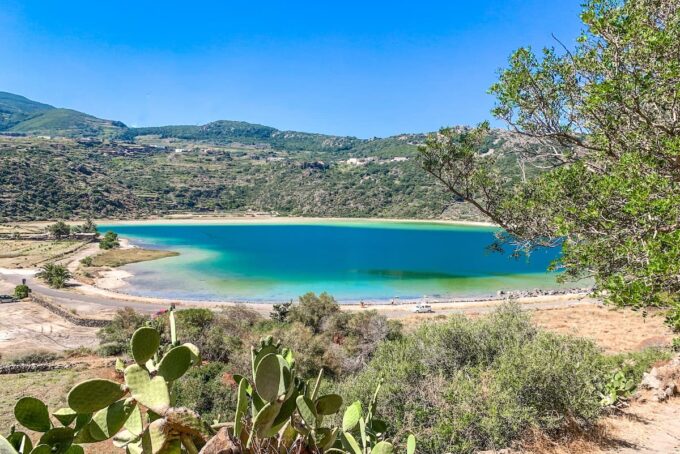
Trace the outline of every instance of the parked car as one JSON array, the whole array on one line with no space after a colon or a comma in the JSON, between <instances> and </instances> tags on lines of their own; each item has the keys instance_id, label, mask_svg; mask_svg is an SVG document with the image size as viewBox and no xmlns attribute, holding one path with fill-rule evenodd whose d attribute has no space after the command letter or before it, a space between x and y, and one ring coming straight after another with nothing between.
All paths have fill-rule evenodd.
<instances>
[{"instance_id":1,"label":"parked car","mask_svg":"<svg viewBox=\"0 0 680 454\"><path fill-rule=\"evenodd\" d=\"M412 310L412 312L417 313L430 313L434 312L431 305L422 303L417 303Z\"/></svg>"},{"instance_id":2,"label":"parked car","mask_svg":"<svg viewBox=\"0 0 680 454\"><path fill-rule=\"evenodd\" d=\"M0 295L0 304L7 303L13 303L18 301L14 296L8 295Z\"/></svg>"}]
</instances>

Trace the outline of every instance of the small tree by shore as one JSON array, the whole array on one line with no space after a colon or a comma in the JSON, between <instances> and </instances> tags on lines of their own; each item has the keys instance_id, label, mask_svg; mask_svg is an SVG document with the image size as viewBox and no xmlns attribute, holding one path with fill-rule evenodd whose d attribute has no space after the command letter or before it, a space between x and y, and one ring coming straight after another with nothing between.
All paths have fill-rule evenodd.
<instances>
[{"instance_id":1,"label":"small tree by shore","mask_svg":"<svg viewBox=\"0 0 680 454\"><path fill-rule=\"evenodd\" d=\"M121 245L118 240L118 234L109 230L104 236L100 242L100 248L107 250L117 248Z\"/></svg>"}]
</instances>

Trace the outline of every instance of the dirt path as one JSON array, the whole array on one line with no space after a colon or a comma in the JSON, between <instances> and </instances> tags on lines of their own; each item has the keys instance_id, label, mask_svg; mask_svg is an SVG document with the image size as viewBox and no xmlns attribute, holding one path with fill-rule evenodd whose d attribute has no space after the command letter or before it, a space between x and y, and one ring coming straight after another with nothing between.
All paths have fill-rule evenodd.
<instances>
[{"instance_id":1,"label":"dirt path","mask_svg":"<svg viewBox=\"0 0 680 454\"><path fill-rule=\"evenodd\" d=\"M607 417L602 423L607 427L610 434L612 443L617 446L612 449L596 451L594 452L602 452L622 454L645 453L680 453L680 398L674 398L667 402L655 402L635 403L620 415Z\"/></svg>"}]
</instances>

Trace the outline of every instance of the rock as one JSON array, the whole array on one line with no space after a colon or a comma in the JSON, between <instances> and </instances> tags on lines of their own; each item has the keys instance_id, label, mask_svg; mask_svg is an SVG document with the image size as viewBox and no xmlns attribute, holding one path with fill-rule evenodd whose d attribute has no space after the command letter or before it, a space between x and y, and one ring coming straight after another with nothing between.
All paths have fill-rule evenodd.
<instances>
[{"instance_id":1,"label":"rock","mask_svg":"<svg viewBox=\"0 0 680 454\"><path fill-rule=\"evenodd\" d=\"M664 391L665 395L669 398L673 396L675 393L675 385L671 385L673 386L668 386Z\"/></svg>"},{"instance_id":2,"label":"rock","mask_svg":"<svg viewBox=\"0 0 680 454\"><path fill-rule=\"evenodd\" d=\"M653 368L650 373L644 373L640 386L649 389L659 389L661 386L661 382L658 378L656 374L656 368Z\"/></svg>"}]
</instances>

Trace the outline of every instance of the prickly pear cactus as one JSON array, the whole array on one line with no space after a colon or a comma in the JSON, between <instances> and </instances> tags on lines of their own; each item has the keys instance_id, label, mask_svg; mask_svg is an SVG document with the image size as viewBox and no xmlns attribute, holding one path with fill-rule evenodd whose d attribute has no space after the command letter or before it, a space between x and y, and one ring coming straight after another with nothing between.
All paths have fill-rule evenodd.
<instances>
[{"instance_id":1,"label":"prickly pear cactus","mask_svg":"<svg viewBox=\"0 0 680 454\"><path fill-rule=\"evenodd\" d=\"M7 437L0 437L0 454L83 454L83 445L111 439L114 446L125 450L127 454L199 454L199 446L204 454L223 452L250 454L265 452L289 452L297 446L306 452L364 454L391 454L394 447L383 439L387 424L375 418L377 390L364 417L360 402L355 402L345 410L342 427L324 427L324 419L337 414L343 406L343 399L337 394L319 395L323 371L313 380L308 383L297 377L293 354L270 337L263 339L252 351L252 379L234 375L238 387L234 422L232 426L216 422L211 426L191 409L173 407L171 397L172 384L201 361L199 349L191 344L181 344L177 339L173 310L170 314L171 344L161 348L161 335L151 327L141 327L132 335L131 346L134 363L127 365L120 358L116 362L116 370L123 375L123 382L103 379L86 380L74 386L67 395L68 407L58 409L51 414L42 400L26 396L15 403L14 414L20 425L39 434L36 442L23 432L12 429ZM415 454L415 440L411 435L407 442L407 454Z\"/></svg>"}]
</instances>

